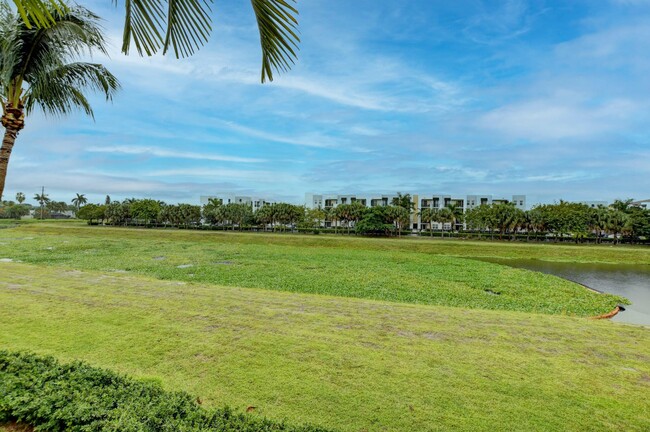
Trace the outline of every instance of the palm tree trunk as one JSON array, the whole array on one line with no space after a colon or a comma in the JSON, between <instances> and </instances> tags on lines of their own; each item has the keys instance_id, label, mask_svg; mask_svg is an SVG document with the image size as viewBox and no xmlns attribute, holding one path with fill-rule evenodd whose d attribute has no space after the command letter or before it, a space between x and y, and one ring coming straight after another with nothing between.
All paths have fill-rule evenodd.
<instances>
[{"instance_id":1,"label":"palm tree trunk","mask_svg":"<svg viewBox=\"0 0 650 432\"><path fill-rule=\"evenodd\" d=\"M3 114L1 120L2 127L5 127L5 132L0 150L0 199L1 201L4 191L5 183L9 160L17 136L20 130L24 129L24 110L22 104L15 107L10 103L3 104Z\"/></svg>"},{"instance_id":2,"label":"palm tree trunk","mask_svg":"<svg viewBox=\"0 0 650 432\"><path fill-rule=\"evenodd\" d=\"M19 130L11 127L7 127L5 131L4 137L2 141L2 145L0 149L0 201L4 191L5 183L10 156Z\"/></svg>"}]
</instances>

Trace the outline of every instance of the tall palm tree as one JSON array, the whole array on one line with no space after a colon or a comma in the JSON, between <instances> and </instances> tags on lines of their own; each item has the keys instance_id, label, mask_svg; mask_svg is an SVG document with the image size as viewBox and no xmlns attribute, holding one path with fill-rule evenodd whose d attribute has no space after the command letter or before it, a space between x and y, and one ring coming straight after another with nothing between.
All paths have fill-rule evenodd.
<instances>
[{"instance_id":1,"label":"tall palm tree","mask_svg":"<svg viewBox=\"0 0 650 432\"><path fill-rule=\"evenodd\" d=\"M3 111L1 123L6 128L0 151L0 198L3 192L9 159L18 133L25 127L25 116L39 106L45 114L64 115L75 109L79 109L92 117L93 111L83 91L88 90L101 92L109 101L119 87L117 79L101 64L82 62L77 60L96 51L106 53L105 42L98 23L99 17L81 7L71 7L62 12L52 8L53 25L46 28L28 27L21 18L4 3L0 7L0 99Z\"/></svg>"},{"instance_id":2,"label":"tall palm tree","mask_svg":"<svg viewBox=\"0 0 650 432\"><path fill-rule=\"evenodd\" d=\"M422 223L428 224L429 226L430 236L433 236L432 224L434 216L434 212L432 208L422 208L420 211L420 216Z\"/></svg>"},{"instance_id":3,"label":"tall palm tree","mask_svg":"<svg viewBox=\"0 0 650 432\"><path fill-rule=\"evenodd\" d=\"M16 201L20 204L22 204L24 202L26 198L24 193L22 192L18 192L16 195Z\"/></svg>"},{"instance_id":4,"label":"tall palm tree","mask_svg":"<svg viewBox=\"0 0 650 432\"><path fill-rule=\"evenodd\" d=\"M457 224L463 221L463 207L459 206L459 205L454 203L450 203L445 207L450 211L451 217L450 224L451 222L451 230L454 231Z\"/></svg>"},{"instance_id":5,"label":"tall palm tree","mask_svg":"<svg viewBox=\"0 0 650 432\"><path fill-rule=\"evenodd\" d=\"M50 200L49 196L42 191L40 194L35 194L33 199L38 202L39 202L40 206L41 219L43 219L43 213L45 204L49 203L51 201Z\"/></svg>"},{"instance_id":6,"label":"tall palm tree","mask_svg":"<svg viewBox=\"0 0 650 432\"><path fill-rule=\"evenodd\" d=\"M441 223L442 229L441 237L444 237L444 224L448 222L451 226L451 230L453 230L453 226L456 220L456 216L453 211L453 210L448 207L444 207L437 212L435 216L437 222Z\"/></svg>"},{"instance_id":7,"label":"tall palm tree","mask_svg":"<svg viewBox=\"0 0 650 432\"><path fill-rule=\"evenodd\" d=\"M75 206L77 211L79 211L79 208L83 205L87 203L87 199L85 196L85 194L81 194L77 193L76 195L71 201Z\"/></svg>"},{"instance_id":8,"label":"tall palm tree","mask_svg":"<svg viewBox=\"0 0 650 432\"><path fill-rule=\"evenodd\" d=\"M140 55L144 54L151 56L162 49L163 55L171 49L177 58L189 56L206 43L212 30L211 17L211 0L144 0L136 1L126 0L122 52L128 54L132 43ZM261 81L273 80L273 73L288 70L295 61L300 39L297 33L297 9L292 5L296 0L250 0L256 18L262 54ZM64 13L70 9L62 0L13 0L26 26L44 28L56 25L56 14Z\"/></svg>"}]
</instances>

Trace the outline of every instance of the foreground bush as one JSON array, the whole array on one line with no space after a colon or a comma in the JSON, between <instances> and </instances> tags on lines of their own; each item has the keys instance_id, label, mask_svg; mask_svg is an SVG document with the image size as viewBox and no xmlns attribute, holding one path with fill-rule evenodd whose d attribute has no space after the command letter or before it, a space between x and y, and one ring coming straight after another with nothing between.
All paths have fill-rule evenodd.
<instances>
[{"instance_id":1,"label":"foreground bush","mask_svg":"<svg viewBox=\"0 0 650 432\"><path fill-rule=\"evenodd\" d=\"M0 351L0 424L16 421L34 426L41 430L54 431L118 431L122 432L139 431L196 431L251 432L255 431L272 432L276 431L297 432L325 432L322 428L308 426L296 427L246 415L234 413L229 408L210 410L201 408L190 395L184 392L167 392L156 384L142 382L82 363L61 364L51 357L40 357L30 354Z\"/></svg>"}]
</instances>

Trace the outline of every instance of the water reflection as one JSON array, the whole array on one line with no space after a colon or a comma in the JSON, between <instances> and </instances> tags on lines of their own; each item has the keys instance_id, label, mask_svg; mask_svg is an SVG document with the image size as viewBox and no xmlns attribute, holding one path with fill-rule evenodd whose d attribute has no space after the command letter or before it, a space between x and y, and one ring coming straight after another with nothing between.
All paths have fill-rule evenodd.
<instances>
[{"instance_id":1,"label":"water reflection","mask_svg":"<svg viewBox=\"0 0 650 432\"><path fill-rule=\"evenodd\" d=\"M625 306L625 312L619 313L612 320L638 324L650 325L650 265L628 264L594 264L551 262L541 260L481 258L481 260L496 263L503 264L513 267L537 271L558 276L582 284L599 291L624 296L633 303Z\"/></svg>"}]
</instances>

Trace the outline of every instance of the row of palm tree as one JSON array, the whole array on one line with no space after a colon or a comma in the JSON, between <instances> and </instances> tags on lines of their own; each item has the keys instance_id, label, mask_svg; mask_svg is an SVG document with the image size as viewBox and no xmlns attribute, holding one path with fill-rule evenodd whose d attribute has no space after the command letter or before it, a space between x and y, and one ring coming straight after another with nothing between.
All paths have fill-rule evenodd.
<instances>
[{"instance_id":1,"label":"row of palm tree","mask_svg":"<svg viewBox=\"0 0 650 432\"><path fill-rule=\"evenodd\" d=\"M489 206L482 206L472 209L465 213L465 220L468 230L489 231L493 237L496 232L501 240L506 235L514 236L520 233L525 233L528 238L530 235L551 234L554 239L570 238L577 242L589 237L595 237L597 243L601 243L604 236L611 235L617 244L622 235L638 238L650 236L650 211L631 205L632 200L623 201L617 200L610 206L591 207L584 204L561 201L559 203L539 205L527 211L520 210L509 204L497 204Z\"/></svg>"},{"instance_id":2,"label":"row of palm tree","mask_svg":"<svg viewBox=\"0 0 650 432\"><path fill-rule=\"evenodd\" d=\"M78 217L90 220L98 220L117 225L157 225L187 227L209 225L232 229L248 227L265 230L269 227L273 229L298 228L317 231L329 226L336 234L342 226L348 233L399 235L408 227L414 212L400 205L388 205L368 208L358 202L325 209L320 208L312 209L287 203L279 203L263 206L256 211L248 204L224 203L214 200L202 207L188 204L169 205L163 202L149 199L128 199L123 201L112 201L109 205L87 204L78 209ZM434 236L433 222L442 225L441 236L445 236L447 226L451 232L464 230L468 233L486 233L492 237L516 239L524 234L528 240L532 236L537 239L545 238L582 240L590 237L600 243L604 235L612 235L617 243L622 234L631 238L650 237L650 211L619 201L608 207L591 208L583 204L560 201L560 203L540 205L526 211L517 208L512 204L498 204L484 205L471 209L464 213L460 207L452 204L440 209L426 208L419 211L420 223L429 225L429 235ZM78 202L82 194L78 194L72 202Z\"/></svg>"},{"instance_id":3,"label":"row of palm tree","mask_svg":"<svg viewBox=\"0 0 650 432\"><path fill-rule=\"evenodd\" d=\"M444 238L444 228L446 224L450 225L450 229L454 230L458 224L464 221L463 209L455 204L449 204L448 206L441 208L424 208L419 211L419 215L422 223L430 225L429 226L430 235L433 235L433 223L439 223L442 228L441 233Z\"/></svg>"}]
</instances>

